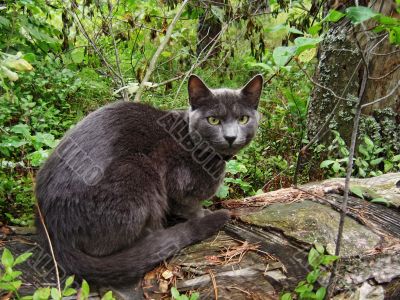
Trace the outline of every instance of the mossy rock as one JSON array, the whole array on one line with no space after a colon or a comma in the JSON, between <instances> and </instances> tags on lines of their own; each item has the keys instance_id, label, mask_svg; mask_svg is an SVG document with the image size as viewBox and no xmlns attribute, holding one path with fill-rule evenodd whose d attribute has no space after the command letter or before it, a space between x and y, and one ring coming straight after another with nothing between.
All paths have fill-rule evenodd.
<instances>
[{"instance_id":1,"label":"mossy rock","mask_svg":"<svg viewBox=\"0 0 400 300\"><path fill-rule=\"evenodd\" d=\"M312 244L316 242L320 243L326 246L328 251L333 253L334 251L340 214L328 206L311 201L305 199L305 201L288 204L280 203L273 204L258 212L245 215L240 217L242 221L262 227L275 229L281 231L287 236L306 243ZM341 251L343 256L350 256L362 254L368 250L373 249L380 241L380 237L370 229L362 225L352 218L347 217L344 226L343 242Z\"/></svg>"}]
</instances>

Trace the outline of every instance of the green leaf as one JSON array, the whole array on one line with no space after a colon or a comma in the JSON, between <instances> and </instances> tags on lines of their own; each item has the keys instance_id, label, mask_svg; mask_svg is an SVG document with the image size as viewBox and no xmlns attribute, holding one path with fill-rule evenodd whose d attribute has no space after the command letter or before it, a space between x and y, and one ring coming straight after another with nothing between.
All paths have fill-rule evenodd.
<instances>
[{"instance_id":1,"label":"green leaf","mask_svg":"<svg viewBox=\"0 0 400 300\"><path fill-rule=\"evenodd\" d=\"M101 299L102 300L113 300L115 299L112 293L112 291L107 291L109 292L105 293Z\"/></svg>"},{"instance_id":2,"label":"green leaf","mask_svg":"<svg viewBox=\"0 0 400 300\"><path fill-rule=\"evenodd\" d=\"M84 59L84 48L77 48L72 51L71 52L71 57L72 61L76 64L80 64Z\"/></svg>"},{"instance_id":3,"label":"green leaf","mask_svg":"<svg viewBox=\"0 0 400 300\"><path fill-rule=\"evenodd\" d=\"M64 288L68 288L69 287L73 284L74 280L74 276L70 276L66 279L65 283Z\"/></svg>"},{"instance_id":4,"label":"green leaf","mask_svg":"<svg viewBox=\"0 0 400 300\"><path fill-rule=\"evenodd\" d=\"M213 205L213 201L209 200L203 200L201 203L202 206L204 207L208 207L212 205Z\"/></svg>"},{"instance_id":5,"label":"green leaf","mask_svg":"<svg viewBox=\"0 0 400 300\"><path fill-rule=\"evenodd\" d=\"M372 150L374 148L374 144L372 140L369 137L365 136L364 138L364 142L366 145L368 150Z\"/></svg>"},{"instance_id":6,"label":"green leaf","mask_svg":"<svg viewBox=\"0 0 400 300\"><path fill-rule=\"evenodd\" d=\"M287 293L283 294L280 298L280 300L291 300L293 299L291 293Z\"/></svg>"},{"instance_id":7,"label":"green leaf","mask_svg":"<svg viewBox=\"0 0 400 300\"><path fill-rule=\"evenodd\" d=\"M23 273L20 271L13 271L10 273L3 276L9 276L9 279L11 279L6 281L9 281L13 280L15 279Z\"/></svg>"},{"instance_id":8,"label":"green leaf","mask_svg":"<svg viewBox=\"0 0 400 300\"><path fill-rule=\"evenodd\" d=\"M364 199L363 191L361 187L355 186L351 186L350 189L351 192L360 198Z\"/></svg>"},{"instance_id":9,"label":"green leaf","mask_svg":"<svg viewBox=\"0 0 400 300\"><path fill-rule=\"evenodd\" d=\"M373 203L384 204L387 206L390 206L392 203L388 200L384 198L380 197L379 198L375 198L370 201L371 202Z\"/></svg>"},{"instance_id":10,"label":"green leaf","mask_svg":"<svg viewBox=\"0 0 400 300\"><path fill-rule=\"evenodd\" d=\"M38 167L39 166L47 159L49 155L49 151L47 150L40 149L38 150L33 152L28 155L27 154L27 159L29 159L32 166Z\"/></svg>"},{"instance_id":11,"label":"green leaf","mask_svg":"<svg viewBox=\"0 0 400 300\"><path fill-rule=\"evenodd\" d=\"M320 167L322 168L326 168L335 162L336 161L330 160L326 160L322 162L321 161Z\"/></svg>"},{"instance_id":12,"label":"green leaf","mask_svg":"<svg viewBox=\"0 0 400 300\"><path fill-rule=\"evenodd\" d=\"M371 8L363 6L358 6L356 7L350 7L346 9L346 14L347 16L353 24L358 24L370 19L380 14L374 12Z\"/></svg>"},{"instance_id":13,"label":"green leaf","mask_svg":"<svg viewBox=\"0 0 400 300\"><path fill-rule=\"evenodd\" d=\"M387 160L385 160L384 163L384 172L386 173L393 169L394 165L391 161Z\"/></svg>"},{"instance_id":14,"label":"green leaf","mask_svg":"<svg viewBox=\"0 0 400 300\"><path fill-rule=\"evenodd\" d=\"M198 300L200 298L200 294L198 292L194 292L196 293L191 294L189 300Z\"/></svg>"},{"instance_id":15,"label":"green leaf","mask_svg":"<svg viewBox=\"0 0 400 300\"><path fill-rule=\"evenodd\" d=\"M314 243L314 245L316 249L320 254L324 254L325 250L323 245L319 243Z\"/></svg>"},{"instance_id":16,"label":"green leaf","mask_svg":"<svg viewBox=\"0 0 400 300\"><path fill-rule=\"evenodd\" d=\"M311 283L315 283L319 277L320 275L320 270L318 269L316 269L308 273L306 278L307 282L311 284Z\"/></svg>"},{"instance_id":17,"label":"green leaf","mask_svg":"<svg viewBox=\"0 0 400 300\"><path fill-rule=\"evenodd\" d=\"M400 161L400 154L393 156L391 159L392 162L395 162Z\"/></svg>"},{"instance_id":18,"label":"green leaf","mask_svg":"<svg viewBox=\"0 0 400 300\"><path fill-rule=\"evenodd\" d=\"M224 19L224 10L221 8L217 6L213 5L211 7L211 11L214 16L222 23L223 23Z\"/></svg>"},{"instance_id":19,"label":"green leaf","mask_svg":"<svg viewBox=\"0 0 400 300\"><path fill-rule=\"evenodd\" d=\"M50 295L50 288L48 287L46 288L40 288L37 290L35 292L33 296L33 300L45 300L49 299Z\"/></svg>"},{"instance_id":20,"label":"green leaf","mask_svg":"<svg viewBox=\"0 0 400 300\"><path fill-rule=\"evenodd\" d=\"M83 280L82 282L81 289L82 295L84 299L87 299L90 293L90 290L89 285L86 280Z\"/></svg>"},{"instance_id":21,"label":"green leaf","mask_svg":"<svg viewBox=\"0 0 400 300\"><path fill-rule=\"evenodd\" d=\"M303 35L305 34L301 31L295 28L291 27L288 29L288 32L301 35Z\"/></svg>"},{"instance_id":22,"label":"green leaf","mask_svg":"<svg viewBox=\"0 0 400 300\"><path fill-rule=\"evenodd\" d=\"M15 287L13 282L9 283L10 282L0 282L0 290L11 291L16 291L17 289Z\"/></svg>"},{"instance_id":23,"label":"green leaf","mask_svg":"<svg viewBox=\"0 0 400 300\"><path fill-rule=\"evenodd\" d=\"M226 185L224 184L220 186L216 194L217 197L221 199L226 199L224 198L228 197L229 193L229 187Z\"/></svg>"},{"instance_id":24,"label":"green leaf","mask_svg":"<svg viewBox=\"0 0 400 300\"><path fill-rule=\"evenodd\" d=\"M316 295L316 300L324 300L325 298L326 293L326 289L325 287L321 287L317 290Z\"/></svg>"},{"instance_id":25,"label":"green leaf","mask_svg":"<svg viewBox=\"0 0 400 300\"><path fill-rule=\"evenodd\" d=\"M6 18L2 16L0 16L0 29L1 27L5 28L10 26L10 21Z\"/></svg>"},{"instance_id":26,"label":"green leaf","mask_svg":"<svg viewBox=\"0 0 400 300\"><path fill-rule=\"evenodd\" d=\"M10 130L15 133L20 134L21 134L25 137L30 137L30 129L28 125L24 124L17 124L17 125L12 126Z\"/></svg>"},{"instance_id":27,"label":"green leaf","mask_svg":"<svg viewBox=\"0 0 400 300\"><path fill-rule=\"evenodd\" d=\"M54 300L59 300L61 299L61 295L58 289L56 288L51 288L51 298Z\"/></svg>"},{"instance_id":28,"label":"green leaf","mask_svg":"<svg viewBox=\"0 0 400 300\"><path fill-rule=\"evenodd\" d=\"M338 259L338 256L330 255L324 255L322 259L321 264L327 266L331 264Z\"/></svg>"},{"instance_id":29,"label":"green leaf","mask_svg":"<svg viewBox=\"0 0 400 300\"><path fill-rule=\"evenodd\" d=\"M332 170L336 173L339 171L341 167L339 162L335 161L332 166Z\"/></svg>"},{"instance_id":30,"label":"green leaf","mask_svg":"<svg viewBox=\"0 0 400 300\"><path fill-rule=\"evenodd\" d=\"M273 52L273 57L275 64L279 66L283 66L292 58L295 53L297 48L295 47L289 47L279 46L281 47L276 47Z\"/></svg>"},{"instance_id":31,"label":"green leaf","mask_svg":"<svg viewBox=\"0 0 400 300\"><path fill-rule=\"evenodd\" d=\"M313 267L314 268L318 267L321 261L321 259L322 255L314 248L311 248L311 249L308 255L308 261L309 265Z\"/></svg>"},{"instance_id":32,"label":"green leaf","mask_svg":"<svg viewBox=\"0 0 400 300\"><path fill-rule=\"evenodd\" d=\"M346 15L343 13L335 10L331 10L328 14L322 21L323 22L336 22L343 18Z\"/></svg>"},{"instance_id":33,"label":"green leaf","mask_svg":"<svg viewBox=\"0 0 400 300\"><path fill-rule=\"evenodd\" d=\"M67 288L63 291L62 295L66 297L73 295L77 293L76 289L72 288Z\"/></svg>"},{"instance_id":34,"label":"green leaf","mask_svg":"<svg viewBox=\"0 0 400 300\"><path fill-rule=\"evenodd\" d=\"M20 264L24 262L31 256L32 256L32 253L28 252L22 254L17 257L14 263L14 266L18 264Z\"/></svg>"},{"instance_id":35,"label":"green leaf","mask_svg":"<svg viewBox=\"0 0 400 300\"><path fill-rule=\"evenodd\" d=\"M171 290L171 294L174 299L178 299L180 295L179 291L175 288L177 287L172 287Z\"/></svg>"},{"instance_id":36,"label":"green leaf","mask_svg":"<svg viewBox=\"0 0 400 300\"><path fill-rule=\"evenodd\" d=\"M242 163L236 160L231 160L227 162L226 168L226 172L232 174L232 175L236 175L238 173L246 173L247 171L247 170L246 166Z\"/></svg>"},{"instance_id":37,"label":"green leaf","mask_svg":"<svg viewBox=\"0 0 400 300\"><path fill-rule=\"evenodd\" d=\"M272 32L270 33L277 32L283 30L287 30L287 26L286 25L282 23L283 24L278 24L271 27L266 27L265 30L267 32Z\"/></svg>"},{"instance_id":38,"label":"green leaf","mask_svg":"<svg viewBox=\"0 0 400 300\"><path fill-rule=\"evenodd\" d=\"M23 58L27 61L31 63L35 62L36 60L36 55L33 53L27 53L23 55Z\"/></svg>"},{"instance_id":39,"label":"green leaf","mask_svg":"<svg viewBox=\"0 0 400 300\"><path fill-rule=\"evenodd\" d=\"M300 294L304 293L309 292L313 290L313 285L311 284L304 284L299 286L294 290L298 293L302 293Z\"/></svg>"},{"instance_id":40,"label":"green leaf","mask_svg":"<svg viewBox=\"0 0 400 300\"><path fill-rule=\"evenodd\" d=\"M371 160L370 163L372 166L375 166L382 162L384 158L376 158L378 159Z\"/></svg>"},{"instance_id":41,"label":"green leaf","mask_svg":"<svg viewBox=\"0 0 400 300\"><path fill-rule=\"evenodd\" d=\"M3 265L7 268L8 267L12 267L14 263L14 259L12 253L6 248L4 248L1 261Z\"/></svg>"},{"instance_id":42,"label":"green leaf","mask_svg":"<svg viewBox=\"0 0 400 300\"><path fill-rule=\"evenodd\" d=\"M322 28L322 27L321 23L317 23L315 24L311 27L308 29L308 33L312 35L314 35L318 34L318 33Z\"/></svg>"},{"instance_id":43,"label":"green leaf","mask_svg":"<svg viewBox=\"0 0 400 300\"><path fill-rule=\"evenodd\" d=\"M48 133L44 133L38 132L32 137L34 140L34 142L40 144L36 146L36 148L40 148L43 145L45 145L51 148L54 148L57 144L58 142L52 134Z\"/></svg>"},{"instance_id":44,"label":"green leaf","mask_svg":"<svg viewBox=\"0 0 400 300\"><path fill-rule=\"evenodd\" d=\"M305 37L299 37L294 40L294 43L297 47L295 54L298 55L305 51L306 50L314 48L318 45L318 43L322 41L322 38L320 37L313 38Z\"/></svg>"}]
</instances>

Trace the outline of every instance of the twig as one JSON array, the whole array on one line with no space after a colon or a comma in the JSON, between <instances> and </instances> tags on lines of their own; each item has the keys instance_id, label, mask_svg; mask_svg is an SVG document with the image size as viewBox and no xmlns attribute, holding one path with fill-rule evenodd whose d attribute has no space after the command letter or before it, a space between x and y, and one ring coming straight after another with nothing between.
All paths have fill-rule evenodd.
<instances>
[{"instance_id":1,"label":"twig","mask_svg":"<svg viewBox=\"0 0 400 300\"><path fill-rule=\"evenodd\" d=\"M395 50L387 53L379 53L371 52L372 55L381 56L387 56L400 52L400 48L399 50Z\"/></svg>"},{"instance_id":2,"label":"twig","mask_svg":"<svg viewBox=\"0 0 400 300\"><path fill-rule=\"evenodd\" d=\"M192 73L195 68L205 62L212 53L219 39L226 30L228 28L228 24L226 23L225 23L222 28L221 30L215 38L214 40L213 40L208 44L202 50L198 56L196 61L192 66L185 74L184 78L181 83L176 92L174 100L176 100L184 83L188 76ZM211 46L205 56L199 61L199 59L202 53L211 43Z\"/></svg>"},{"instance_id":3,"label":"twig","mask_svg":"<svg viewBox=\"0 0 400 300\"><path fill-rule=\"evenodd\" d=\"M400 64L399 64L390 71L384 75L377 77L371 77L370 75L369 79L372 80L381 80L385 78L393 73L400 68Z\"/></svg>"},{"instance_id":4,"label":"twig","mask_svg":"<svg viewBox=\"0 0 400 300\"><path fill-rule=\"evenodd\" d=\"M339 222L338 232L336 242L335 255L338 256L340 255L341 246L342 242L344 226L345 219L347 215L347 206L349 194L350 184L350 179L352 174L353 168L353 162L355 150L358 131L359 123L362 107L362 102L366 88L366 84L368 80L369 74L369 59L365 55L357 39L356 38L356 43L362 56L362 59L364 63L364 68L362 80L359 93L358 101L355 114L352 133L351 138L351 142L349 152L348 163L345 181L344 193L343 200ZM339 262L338 260L334 262L328 285L327 299L330 299L333 293L334 289L335 282L338 269Z\"/></svg>"},{"instance_id":5,"label":"twig","mask_svg":"<svg viewBox=\"0 0 400 300\"><path fill-rule=\"evenodd\" d=\"M110 9L109 16L109 20L108 25L110 34L112 39L115 55L115 61L120 80L120 82L121 86L125 86L125 81L121 70L120 63L119 53L113 30L112 19L112 15L113 7L110 1L111 0L108 0L108 5ZM124 101L129 101L129 97L126 89L124 89L123 92L123 97ZM119 1L117 1L116 5L118 10Z\"/></svg>"},{"instance_id":6,"label":"twig","mask_svg":"<svg viewBox=\"0 0 400 300\"><path fill-rule=\"evenodd\" d=\"M297 60L294 61L296 61L298 65L300 70L304 73L310 82L311 82L315 85L322 89L329 91L334 97L341 100L350 101L354 102L354 100L347 98L342 97L338 95L330 88L326 86L322 85L311 78L311 77L307 72L307 71L303 69Z\"/></svg>"},{"instance_id":7,"label":"twig","mask_svg":"<svg viewBox=\"0 0 400 300\"><path fill-rule=\"evenodd\" d=\"M213 286L214 290L214 296L215 300L219 299L218 298L218 292L217 285L216 281L215 276L211 269L209 269L208 272L210 276Z\"/></svg>"},{"instance_id":8,"label":"twig","mask_svg":"<svg viewBox=\"0 0 400 300\"><path fill-rule=\"evenodd\" d=\"M82 23L76 13L71 10L68 8L65 9L71 14L75 21L78 27L82 34L87 40L97 54L111 72L121 81L122 78L120 76L114 69L107 60L100 49L98 48L96 44L90 37Z\"/></svg>"},{"instance_id":9,"label":"twig","mask_svg":"<svg viewBox=\"0 0 400 300\"><path fill-rule=\"evenodd\" d=\"M172 34L173 30L183 11L183 10L189 1L190 0L184 0L184 1L175 16L168 28L165 36L163 40L160 44L153 56L150 62L149 66L143 79L140 84L139 88L135 96L134 101L135 102L139 102L144 88L144 83L148 81L155 68L158 59L163 50L169 41Z\"/></svg>"},{"instance_id":10,"label":"twig","mask_svg":"<svg viewBox=\"0 0 400 300\"><path fill-rule=\"evenodd\" d=\"M386 99L394 94L399 87L400 85L400 80L399 80L393 89L386 95L371 102L363 104L362 107L363 108L367 107L367 106L375 104Z\"/></svg>"},{"instance_id":11,"label":"twig","mask_svg":"<svg viewBox=\"0 0 400 300\"><path fill-rule=\"evenodd\" d=\"M56 259L54 253L51 240L46 226L45 223L41 210L37 202L36 205L41 223L44 229L49 246L50 251L55 268L57 284L57 288L59 292L60 296L61 294L61 285L60 280L58 267Z\"/></svg>"}]
</instances>

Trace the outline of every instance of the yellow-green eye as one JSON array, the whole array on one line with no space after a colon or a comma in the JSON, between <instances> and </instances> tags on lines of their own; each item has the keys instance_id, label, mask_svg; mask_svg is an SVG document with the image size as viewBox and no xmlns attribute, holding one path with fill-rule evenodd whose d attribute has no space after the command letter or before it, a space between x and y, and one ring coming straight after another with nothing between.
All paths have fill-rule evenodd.
<instances>
[{"instance_id":1,"label":"yellow-green eye","mask_svg":"<svg viewBox=\"0 0 400 300\"><path fill-rule=\"evenodd\" d=\"M240 117L239 120L239 124L243 125L248 123L249 119L249 117L245 115L244 115Z\"/></svg>"},{"instance_id":2,"label":"yellow-green eye","mask_svg":"<svg viewBox=\"0 0 400 300\"><path fill-rule=\"evenodd\" d=\"M218 125L220 124L220 120L214 117L211 116L207 118L208 122L212 125Z\"/></svg>"}]
</instances>

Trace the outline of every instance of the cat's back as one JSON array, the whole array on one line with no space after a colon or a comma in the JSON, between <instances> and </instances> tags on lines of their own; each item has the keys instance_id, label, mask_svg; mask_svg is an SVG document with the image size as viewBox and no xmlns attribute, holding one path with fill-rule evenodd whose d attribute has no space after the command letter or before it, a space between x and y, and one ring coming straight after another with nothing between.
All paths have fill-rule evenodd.
<instances>
[{"instance_id":1,"label":"cat's back","mask_svg":"<svg viewBox=\"0 0 400 300\"><path fill-rule=\"evenodd\" d=\"M119 158L138 154L148 155L160 141L166 137L166 133L158 125L157 120L163 117L167 112L155 108L148 105L128 102L116 102L105 106L91 113L83 119L65 135L41 169L37 175L37 187L46 186L51 183L61 187L69 180L79 182L78 178L93 169L106 170Z\"/></svg>"},{"instance_id":2,"label":"cat's back","mask_svg":"<svg viewBox=\"0 0 400 300\"><path fill-rule=\"evenodd\" d=\"M83 144L87 147L87 151L93 150L97 146L109 146L114 148L119 146L119 150L123 150L130 144L129 151L146 151L149 145L153 143L162 136L157 120L167 113L145 104L126 102L117 102L105 106L91 113L85 118L67 135L67 139L75 139Z\"/></svg>"}]
</instances>

